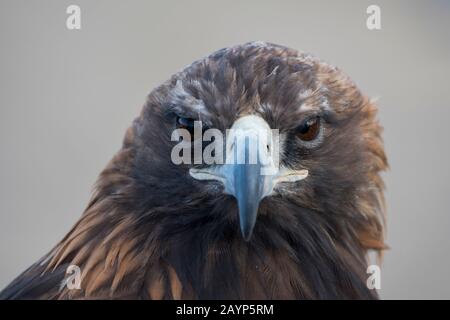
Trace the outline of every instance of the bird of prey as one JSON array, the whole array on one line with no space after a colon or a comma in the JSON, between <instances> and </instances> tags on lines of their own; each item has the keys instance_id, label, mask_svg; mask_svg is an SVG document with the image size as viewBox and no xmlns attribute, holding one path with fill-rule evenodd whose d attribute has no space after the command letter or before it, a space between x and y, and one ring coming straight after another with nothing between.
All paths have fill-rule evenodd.
<instances>
[{"instance_id":1,"label":"bird of prey","mask_svg":"<svg viewBox=\"0 0 450 320\"><path fill-rule=\"evenodd\" d=\"M1 299L378 299L377 292L367 287L369 256L372 251L381 255L386 246L384 239L385 220L384 187L380 173L387 168L380 126L376 116L377 108L342 71L309 54L271 43L252 42L219 50L181 70L149 94L141 113L126 132L122 147L99 176L94 193L82 216L65 237L45 256L26 270L1 292ZM278 130L278 167L274 173L263 175L255 170L264 167L263 158L271 158L270 152L261 152L255 163L173 163L172 152L179 141L174 141L172 134L177 128L193 133L196 122L202 122L202 132L213 127L225 134L225 157L248 153L248 143L239 152L225 132L238 127L244 134L247 129ZM67 286L68 266L79 266L81 283L76 289ZM208 142L201 140L201 148L206 148ZM257 147L270 149L270 144ZM193 138L188 144L199 143Z\"/></svg>"}]
</instances>

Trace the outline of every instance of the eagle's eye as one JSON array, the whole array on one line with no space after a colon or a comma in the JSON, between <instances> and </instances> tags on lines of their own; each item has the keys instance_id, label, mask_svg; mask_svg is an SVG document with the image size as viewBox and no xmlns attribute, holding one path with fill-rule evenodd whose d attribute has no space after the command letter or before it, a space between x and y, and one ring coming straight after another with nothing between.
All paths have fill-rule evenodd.
<instances>
[{"instance_id":1,"label":"eagle's eye","mask_svg":"<svg viewBox=\"0 0 450 320\"><path fill-rule=\"evenodd\" d=\"M176 121L177 127L177 128L181 129L185 129L188 130L191 135L194 135L194 122L195 120L190 118L186 118L180 117L178 116Z\"/></svg>"},{"instance_id":2,"label":"eagle's eye","mask_svg":"<svg viewBox=\"0 0 450 320\"><path fill-rule=\"evenodd\" d=\"M306 141L311 141L315 139L318 135L320 131L320 118L318 117L315 117L307 119L297 128L297 135L301 140Z\"/></svg>"}]
</instances>

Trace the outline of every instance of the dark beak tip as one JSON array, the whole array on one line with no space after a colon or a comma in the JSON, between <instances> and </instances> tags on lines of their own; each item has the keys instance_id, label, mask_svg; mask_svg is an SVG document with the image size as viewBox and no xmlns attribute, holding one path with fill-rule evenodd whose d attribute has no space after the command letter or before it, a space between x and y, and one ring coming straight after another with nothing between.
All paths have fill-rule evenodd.
<instances>
[{"instance_id":1,"label":"dark beak tip","mask_svg":"<svg viewBox=\"0 0 450 320\"><path fill-rule=\"evenodd\" d=\"M247 242L249 242L252 236L253 231L252 229L254 228L246 228L248 229L241 228L241 232L244 240Z\"/></svg>"}]
</instances>

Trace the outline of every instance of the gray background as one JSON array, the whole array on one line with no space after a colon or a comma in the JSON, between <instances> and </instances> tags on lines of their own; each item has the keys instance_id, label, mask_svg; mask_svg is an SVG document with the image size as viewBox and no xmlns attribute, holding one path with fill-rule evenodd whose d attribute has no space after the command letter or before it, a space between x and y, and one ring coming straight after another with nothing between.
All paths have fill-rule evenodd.
<instances>
[{"instance_id":1,"label":"gray background","mask_svg":"<svg viewBox=\"0 0 450 320\"><path fill-rule=\"evenodd\" d=\"M36 1L0 0L0 287L4 287L14 277L49 250L69 229L82 213L97 175L120 146L124 132L138 114L148 92L176 71L216 49L253 40L269 41L310 52L345 70L367 95L379 98L380 118L385 128L385 144L391 167L386 174L388 214L388 243L392 249L386 253L382 271L381 296L386 299L450 298L450 255L449 168L450 98L448 81L450 45L450 1L248 1L244 3L231 1ZM380 4L382 12L382 31L368 31L365 25L367 5ZM82 9L82 31L66 30L66 6L77 3Z\"/></svg>"}]
</instances>

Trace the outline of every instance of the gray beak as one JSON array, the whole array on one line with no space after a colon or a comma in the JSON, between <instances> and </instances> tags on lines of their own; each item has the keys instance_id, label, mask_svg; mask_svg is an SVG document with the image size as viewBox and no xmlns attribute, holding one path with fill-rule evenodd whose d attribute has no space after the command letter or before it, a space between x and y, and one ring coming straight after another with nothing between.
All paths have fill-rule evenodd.
<instances>
[{"instance_id":1,"label":"gray beak","mask_svg":"<svg viewBox=\"0 0 450 320\"><path fill-rule=\"evenodd\" d=\"M255 223L260 202L265 195L265 184L271 182L264 179L268 176L261 175L262 166L259 157L256 164L246 163L232 165L231 169L233 177L233 187L232 185L233 195L237 201L239 212L240 228L243 236L246 241L250 239ZM251 140L246 139L245 150L245 156L247 160L249 157L249 150L251 146ZM235 151L237 153L237 147Z\"/></svg>"},{"instance_id":2,"label":"gray beak","mask_svg":"<svg viewBox=\"0 0 450 320\"><path fill-rule=\"evenodd\" d=\"M226 143L226 163L199 169L190 168L190 175L197 180L218 180L225 186L224 192L231 195L236 199L239 211L240 228L244 239L249 242L256 222L259 206L262 199L267 196L271 195L276 185L281 182L294 182L306 178L308 174L308 170L293 170L285 168L278 168L278 157L279 151L278 134L274 140L274 135L267 123L260 116L248 115L237 120L227 134Z\"/></svg>"}]
</instances>

